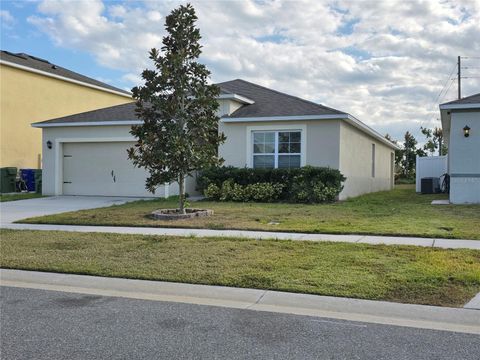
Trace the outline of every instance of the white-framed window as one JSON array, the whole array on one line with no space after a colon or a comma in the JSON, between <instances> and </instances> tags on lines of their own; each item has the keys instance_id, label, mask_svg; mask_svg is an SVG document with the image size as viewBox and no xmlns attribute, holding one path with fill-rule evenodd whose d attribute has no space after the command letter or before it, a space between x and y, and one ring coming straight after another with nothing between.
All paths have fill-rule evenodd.
<instances>
[{"instance_id":1,"label":"white-framed window","mask_svg":"<svg viewBox=\"0 0 480 360\"><path fill-rule=\"evenodd\" d=\"M257 131L252 131L252 152L253 160L252 162L253 168L297 168L301 166L302 158L302 130L277 130L267 131L259 130Z\"/></svg>"}]
</instances>

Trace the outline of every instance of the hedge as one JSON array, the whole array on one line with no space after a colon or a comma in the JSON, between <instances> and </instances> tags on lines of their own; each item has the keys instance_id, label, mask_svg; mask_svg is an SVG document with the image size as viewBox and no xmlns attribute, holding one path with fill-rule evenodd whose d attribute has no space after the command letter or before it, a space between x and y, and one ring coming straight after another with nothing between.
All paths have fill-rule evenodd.
<instances>
[{"instance_id":1,"label":"hedge","mask_svg":"<svg viewBox=\"0 0 480 360\"><path fill-rule=\"evenodd\" d=\"M224 201L262 201L266 202L279 201L285 201L303 203L314 203L335 201L338 195L343 189L342 183L347 179L336 169L321 167L306 166L301 168L289 169L263 169L224 167L213 168L202 171L197 178L197 189L203 193L207 198Z\"/></svg>"}]
</instances>

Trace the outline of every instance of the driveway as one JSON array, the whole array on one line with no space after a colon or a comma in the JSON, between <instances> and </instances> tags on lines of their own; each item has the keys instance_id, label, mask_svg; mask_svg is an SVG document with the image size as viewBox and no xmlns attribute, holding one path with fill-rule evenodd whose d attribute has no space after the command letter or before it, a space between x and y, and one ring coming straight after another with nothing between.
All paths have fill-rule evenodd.
<instances>
[{"instance_id":1,"label":"driveway","mask_svg":"<svg viewBox=\"0 0 480 360\"><path fill-rule=\"evenodd\" d=\"M5 202L0 202L0 224L9 224L16 221L27 218L47 215L79 210L106 207L113 205L117 205L132 201L140 200L142 198L122 197L81 196L54 196L48 197Z\"/></svg>"}]
</instances>

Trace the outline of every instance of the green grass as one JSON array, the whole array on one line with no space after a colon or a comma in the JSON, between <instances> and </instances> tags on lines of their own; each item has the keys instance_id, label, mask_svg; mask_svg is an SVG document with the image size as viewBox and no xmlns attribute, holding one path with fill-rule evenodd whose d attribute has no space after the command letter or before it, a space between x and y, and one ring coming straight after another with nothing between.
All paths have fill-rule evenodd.
<instances>
[{"instance_id":1,"label":"green grass","mask_svg":"<svg viewBox=\"0 0 480 360\"><path fill-rule=\"evenodd\" d=\"M341 243L325 243L265 240L152 236L17 230L0 230L0 267L7 268L169 281L264 289L379 300L447 306L462 306L480 290L480 250L450 250L405 246L391 246Z\"/></svg>"},{"instance_id":2,"label":"green grass","mask_svg":"<svg viewBox=\"0 0 480 360\"><path fill-rule=\"evenodd\" d=\"M233 229L342 234L365 234L474 239L480 239L480 205L453 205L431 206L431 201L435 199L446 199L446 195L441 194L429 195L416 194L412 186L403 185L390 192L382 192L369 194L334 204L311 205L276 203L272 204L258 203L240 203L204 202L192 203L192 206L213 209L215 213L212 217L173 221L152 220L148 215L157 208L172 208L177 206L176 199L141 201L105 208L79 211L22 220L27 223L122 226L202 228L219 229ZM268 224L272 221L279 225Z\"/></svg>"},{"instance_id":3,"label":"green grass","mask_svg":"<svg viewBox=\"0 0 480 360\"><path fill-rule=\"evenodd\" d=\"M42 195L37 193L18 193L12 194L14 193L10 194L0 194L0 202L14 201L28 199L37 198L42 197Z\"/></svg>"}]
</instances>

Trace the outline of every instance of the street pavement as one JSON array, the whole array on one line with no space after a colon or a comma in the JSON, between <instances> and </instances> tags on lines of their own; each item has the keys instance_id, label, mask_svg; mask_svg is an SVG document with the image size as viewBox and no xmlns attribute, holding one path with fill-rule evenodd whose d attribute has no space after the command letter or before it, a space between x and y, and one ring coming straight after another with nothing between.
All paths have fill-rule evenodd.
<instances>
[{"instance_id":1,"label":"street pavement","mask_svg":"<svg viewBox=\"0 0 480 360\"><path fill-rule=\"evenodd\" d=\"M419 360L428 359L478 359L480 352L480 335L349 321L320 317L295 315L202 305L133 299L2 286L0 290L1 310L1 358L5 360L14 359L223 359L411 359Z\"/></svg>"}]
</instances>

